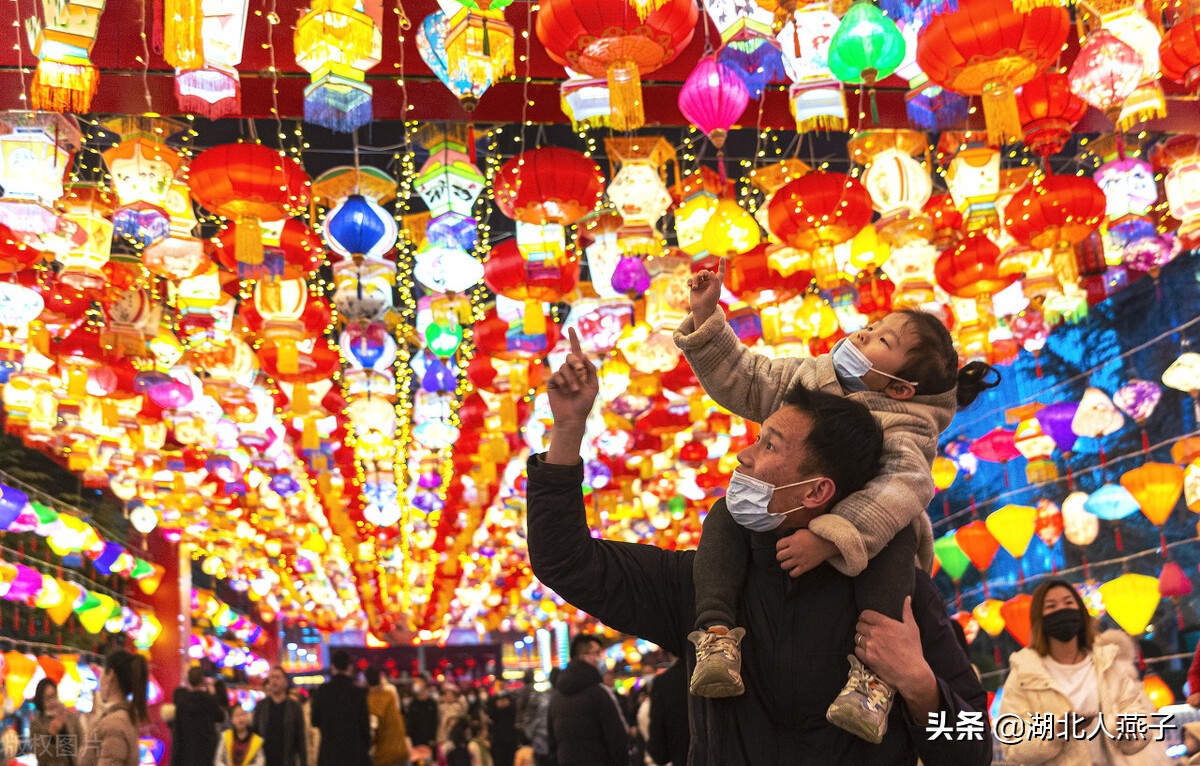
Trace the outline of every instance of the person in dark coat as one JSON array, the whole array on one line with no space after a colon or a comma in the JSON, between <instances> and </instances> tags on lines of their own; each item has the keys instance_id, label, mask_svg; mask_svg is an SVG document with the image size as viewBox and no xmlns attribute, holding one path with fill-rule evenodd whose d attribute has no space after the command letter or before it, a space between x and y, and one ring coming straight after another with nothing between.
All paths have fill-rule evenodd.
<instances>
[{"instance_id":1,"label":"person in dark coat","mask_svg":"<svg viewBox=\"0 0 1200 766\"><path fill-rule=\"evenodd\" d=\"M253 712L253 731L263 739L263 750L265 758L265 766L308 766L308 748L305 727L305 713L300 703L289 696L289 679L280 666L273 666L269 672L265 687L267 696L258 703Z\"/></svg>"},{"instance_id":2,"label":"person in dark coat","mask_svg":"<svg viewBox=\"0 0 1200 766\"><path fill-rule=\"evenodd\" d=\"M504 693L489 698L485 711L489 720L488 731L491 755L495 766L512 766L518 743L517 716L517 705L512 696Z\"/></svg>"},{"instance_id":3,"label":"person in dark coat","mask_svg":"<svg viewBox=\"0 0 1200 766\"><path fill-rule=\"evenodd\" d=\"M569 664L560 674L550 699L548 725L550 752L554 754L560 766L627 766L629 759L629 728L615 694L604 684L600 669L603 662L603 644L594 635L580 634L572 640Z\"/></svg>"},{"instance_id":4,"label":"person in dark coat","mask_svg":"<svg viewBox=\"0 0 1200 766\"><path fill-rule=\"evenodd\" d=\"M414 747L425 747L433 751L436 745L439 722L439 711L438 702L432 697L428 682L423 678L416 678L412 685L413 697L404 713L407 733Z\"/></svg>"},{"instance_id":5,"label":"person in dark coat","mask_svg":"<svg viewBox=\"0 0 1200 766\"><path fill-rule=\"evenodd\" d=\"M321 734L317 766L371 766L369 751L371 740L371 732L366 689L356 686L352 678L351 659L344 650L337 650L331 657L331 679L318 688L311 703L311 723Z\"/></svg>"},{"instance_id":6,"label":"person in dark coat","mask_svg":"<svg viewBox=\"0 0 1200 766\"><path fill-rule=\"evenodd\" d=\"M868 611L860 619L854 604L852 581L825 562L792 579L777 562L778 541L830 508L842 495L859 489L877 473L883 435L867 409L857 400L797 389L788 392L782 405L762 426L763 437L738 455L741 473L771 487L797 483L795 488L740 498L740 512L785 518L771 531L745 532L753 560L743 582L736 623L748 629L742 648L746 694L724 699L688 698L692 738L689 765L738 766L863 764L910 766L920 759L925 766L971 766L991 763L992 749L986 719L986 695L951 630L940 593L925 573L916 571L916 593L902 623ZM696 598L693 570L696 553L592 538L586 518L580 448L599 386L595 368L572 335L572 352L547 384L554 421L549 451L528 460L528 547L534 576L569 603L620 632L639 636L686 660L689 674L695 661L687 637L692 628ZM899 691L887 733L877 746L828 723L825 712L844 684L850 655L882 659L875 672ZM960 712L982 720L979 736L933 737L930 720L958 721ZM893 643L885 656L876 650L885 634Z\"/></svg>"},{"instance_id":7,"label":"person in dark coat","mask_svg":"<svg viewBox=\"0 0 1200 766\"><path fill-rule=\"evenodd\" d=\"M172 739L171 766L212 766L218 742L218 725L224 721L225 714L215 697L208 688L203 671L199 666L192 666L187 673L187 686L176 689L173 696L175 715L172 725Z\"/></svg>"},{"instance_id":8,"label":"person in dark coat","mask_svg":"<svg viewBox=\"0 0 1200 766\"><path fill-rule=\"evenodd\" d=\"M660 766L687 766L690 743L690 732L687 712L688 698L688 677L685 663L677 658L671 666L654 678L650 691L650 712L649 737L646 749L653 761Z\"/></svg>"}]
</instances>

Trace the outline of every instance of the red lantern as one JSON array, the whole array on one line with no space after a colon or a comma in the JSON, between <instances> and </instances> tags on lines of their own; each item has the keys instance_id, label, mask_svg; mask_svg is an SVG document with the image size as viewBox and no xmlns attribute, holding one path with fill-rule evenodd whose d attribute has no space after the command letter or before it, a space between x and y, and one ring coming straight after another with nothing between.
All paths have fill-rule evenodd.
<instances>
[{"instance_id":1,"label":"red lantern","mask_svg":"<svg viewBox=\"0 0 1200 766\"><path fill-rule=\"evenodd\" d=\"M546 330L545 316L542 310L542 302L557 302L574 289L579 279L580 263L573 253L556 261L530 261L523 256L515 239L510 239L492 248L484 263L484 280L489 289L510 299L525 302L524 329L527 334L543 334Z\"/></svg>"},{"instance_id":2,"label":"red lantern","mask_svg":"<svg viewBox=\"0 0 1200 766\"><path fill-rule=\"evenodd\" d=\"M1055 272L1064 287L1071 288L1079 282L1079 269L1073 247L1093 233L1105 219L1107 202L1103 192L1091 178L1077 176L1051 175L1042 179L1040 183L1027 186L1016 193L1005 210L1005 230L1020 243L1036 249L1053 249Z\"/></svg>"},{"instance_id":3,"label":"red lantern","mask_svg":"<svg viewBox=\"0 0 1200 766\"><path fill-rule=\"evenodd\" d=\"M1070 28L1070 17L1065 7L1040 7L1024 12L1015 11L1011 0L970 0L959 4L956 11L937 15L919 32L917 62L932 83L965 95L981 95L991 144L1002 145L1021 135L1020 119L1014 97L1015 89L1033 79L1047 68L1060 54Z\"/></svg>"},{"instance_id":4,"label":"red lantern","mask_svg":"<svg viewBox=\"0 0 1200 766\"><path fill-rule=\"evenodd\" d=\"M1019 278L1019 274L1002 275L1000 269L1000 250L989 238L981 234L973 234L962 241L956 248L941 255L935 264L935 274L939 285L951 295L964 299L988 297L1007 287Z\"/></svg>"},{"instance_id":5,"label":"red lantern","mask_svg":"<svg viewBox=\"0 0 1200 766\"><path fill-rule=\"evenodd\" d=\"M24 270L38 261L43 253L29 246L21 239L6 225L0 223L0 273L9 273Z\"/></svg>"},{"instance_id":6,"label":"red lantern","mask_svg":"<svg viewBox=\"0 0 1200 766\"><path fill-rule=\"evenodd\" d=\"M1024 136L1024 144L1035 154L1045 157L1060 151L1069 139L1073 128L1086 113L1087 105L1077 96L1071 92L1067 75L1052 71L1043 74L1022 86L1017 95L1017 103Z\"/></svg>"},{"instance_id":7,"label":"red lantern","mask_svg":"<svg viewBox=\"0 0 1200 766\"><path fill-rule=\"evenodd\" d=\"M1194 15L1180 21L1165 35L1159 46L1160 70L1165 78L1183 84L1190 92L1196 92L1200 84L1200 15Z\"/></svg>"},{"instance_id":8,"label":"red lantern","mask_svg":"<svg viewBox=\"0 0 1200 766\"><path fill-rule=\"evenodd\" d=\"M235 253L235 243L239 236L237 223L227 227L211 242L210 253L223 267L238 274L241 279L249 280L279 277L286 279L307 278L319 267L325 255L321 238L299 219L289 218L284 223L280 232L277 245L269 241L264 245L264 260L256 267L240 264Z\"/></svg>"},{"instance_id":9,"label":"red lantern","mask_svg":"<svg viewBox=\"0 0 1200 766\"><path fill-rule=\"evenodd\" d=\"M839 272L832 247L850 240L871 220L873 209L870 194L858 180L845 174L817 172L805 175L786 184L773 195L768 207L769 229L788 245L811 253L813 269L818 286L824 289L835 285Z\"/></svg>"},{"instance_id":10,"label":"red lantern","mask_svg":"<svg viewBox=\"0 0 1200 766\"><path fill-rule=\"evenodd\" d=\"M525 223L570 225L591 211L600 200L604 187L604 175L597 164L579 152L558 147L545 147L524 152L506 163L494 177L494 198L497 206L506 217Z\"/></svg>"},{"instance_id":11,"label":"red lantern","mask_svg":"<svg viewBox=\"0 0 1200 766\"><path fill-rule=\"evenodd\" d=\"M191 162L188 182L194 199L207 210L234 220L237 224L235 251L238 262L253 268L263 263L263 246L259 222L281 220L306 207L308 203L310 182L308 176L296 161L262 145L242 143L220 145L204 151Z\"/></svg>"},{"instance_id":12,"label":"red lantern","mask_svg":"<svg viewBox=\"0 0 1200 766\"><path fill-rule=\"evenodd\" d=\"M896 289L894 283L876 272L862 279L857 283L858 303L858 309L872 321L876 321L892 311L892 297Z\"/></svg>"},{"instance_id":13,"label":"red lantern","mask_svg":"<svg viewBox=\"0 0 1200 766\"><path fill-rule=\"evenodd\" d=\"M656 6L641 19L633 4L608 0L549 0L541 4L536 21L536 33L551 59L561 65L597 78L607 77L610 94L612 128L619 131L636 129L644 123L640 77L671 62L692 40L700 12L694 0L656 0Z\"/></svg>"},{"instance_id":14,"label":"red lantern","mask_svg":"<svg viewBox=\"0 0 1200 766\"><path fill-rule=\"evenodd\" d=\"M725 285L742 300L752 303L757 302L761 293L765 291L772 291L777 301L806 291L812 280L812 272L807 270L799 270L786 277L781 276L770 264L768 251L771 246L767 243L761 243L750 251L731 260L726 271Z\"/></svg>"},{"instance_id":15,"label":"red lantern","mask_svg":"<svg viewBox=\"0 0 1200 766\"><path fill-rule=\"evenodd\" d=\"M932 242L939 251L949 249L959 240L964 221L963 214L958 208L950 194L933 195L923 208L923 212L930 218L933 225L935 234Z\"/></svg>"}]
</instances>

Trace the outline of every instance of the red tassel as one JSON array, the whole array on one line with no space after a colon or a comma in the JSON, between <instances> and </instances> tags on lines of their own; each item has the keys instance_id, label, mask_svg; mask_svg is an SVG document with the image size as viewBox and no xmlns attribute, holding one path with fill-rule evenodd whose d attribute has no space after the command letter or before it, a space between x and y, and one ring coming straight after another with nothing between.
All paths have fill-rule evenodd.
<instances>
[{"instance_id":1,"label":"red tassel","mask_svg":"<svg viewBox=\"0 0 1200 766\"><path fill-rule=\"evenodd\" d=\"M1082 555L1082 566L1085 580L1090 578L1090 569L1088 559L1086 555Z\"/></svg>"},{"instance_id":2,"label":"red tassel","mask_svg":"<svg viewBox=\"0 0 1200 766\"><path fill-rule=\"evenodd\" d=\"M1035 353L1034 355L1035 359L1035 363L1036 377L1040 380L1043 376L1043 372L1042 367L1040 363L1040 356Z\"/></svg>"},{"instance_id":3,"label":"red tassel","mask_svg":"<svg viewBox=\"0 0 1200 766\"><path fill-rule=\"evenodd\" d=\"M477 156L474 120L468 122L468 154L471 164L474 165L477 163Z\"/></svg>"},{"instance_id":4,"label":"red tassel","mask_svg":"<svg viewBox=\"0 0 1200 766\"><path fill-rule=\"evenodd\" d=\"M1023 562L1020 560L1018 560L1019 584L1020 588L1024 586L1025 581L1023 569Z\"/></svg>"},{"instance_id":5,"label":"red tassel","mask_svg":"<svg viewBox=\"0 0 1200 766\"><path fill-rule=\"evenodd\" d=\"M725 161L723 149L717 151L718 165L718 169L722 193L723 197L727 179Z\"/></svg>"},{"instance_id":6,"label":"red tassel","mask_svg":"<svg viewBox=\"0 0 1200 766\"><path fill-rule=\"evenodd\" d=\"M1144 428L1141 431L1142 444L1143 448L1143 452L1148 452L1149 450L1148 435Z\"/></svg>"},{"instance_id":7,"label":"red tassel","mask_svg":"<svg viewBox=\"0 0 1200 766\"><path fill-rule=\"evenodd\" d=\"M164 43L164 4L165 0L153 0L153 19L152 48L154 52L161 55L163 51Z\"/></svg>"},{"instance_id":8,"label":"red tassel","mask_svg":"<svg viewBox=\"0 0 1200 766\"><path fill-rule=\"evenodd\" d=\"M1182 633L1185 628L1184 615L1183 617L1182 607L1176 602L1177 624L1179 632Z\"/></svg>"},{"instance_id":9,"label":"red tassel","mask_svg":"<svg viewBox=\"0 0 1200 766\"><path fill-rule=\"evenodd\" d=\"M1117 524L1115 528L1115 541L1116 547L1118 552L1123 551L1122 537L1119 524Z\"/></svg>"},{"instance_id":10,"label":"red tassel","mask_svg":"<svg viewBox=\"0 0 1200 766\"><path fill-rule=\"evenodd\" d=\"M950 514L950 507L949 502L948 497L944 497L944 511L943 518L948 518Z\"/></svg>"},{"instance_id":11,"label":"red tassel","mask_svg":"<svg viewBox=\"0 0 1200 766\"><path fill-rule=\"evenodd\" d=\"M1064 460L1069 491L1074 491L1075 487L1074 486L1073 473L1070 467L1069 460L1069 455Z\"/></svg>"},{"instance_id":12,"label":"red tassel","mask_svg":"<svg viewBox=\"0 0 1200 766\"><path fill-rule=\"evenodd\" d=\"M1001 663L1001 659L1000 652L998 644L994 639L993 643L994 649L994 659L998 667Z\"/></svg>"},{"instance_id":13,"label":"red tassel","mask_svg":"<svg viewBox=\"0 0 1200 766\"><path fill-rule=\"evenodd\" d=\"M1100 460L1100 464L1102 468L1106 467L1106 454L1104 449L1101 444L1099 454Z\"/></svg>"},{"instance_id":14,"label":"red tassel","mask_svg":"<svg viewBox=\"0 0 1200 766\"><path fill-rule=\"evenodd\" d=\"M1009 473L1006 461L1003 465L1004 476L1005 484L1005 488L1008 489L1010 488L1010 482Z\"/></svg>"},{"instance_id":15,"label":"red tassel","mask_svg":"<svg viewBox=\"0 0 1200 766\"><path fill-rule=\"evenodd\" d=\"M1165 534L1160 529L1160 553L1165 560L1167 557L1167 543L1165 539Z\"/></svg>"},{"instance_id":16,"label":"red tassel","mask_svg":"<svg viewBox=\"0 0 1200 766\"><path fill-rule=\"evenodd\" d=\"M972 491L969 498L970 506L971 513L973 518L978 518L975 497Z\"/></svg>"},{"instance_id":17,"label":"red tassel","mask_svg":"<svg viewBox=\"0 0 1200 766\"><path fill-rule=\"evenodd\" d=\"M960 610L962 609L962 605L961 594L958 582L954 582L956 606Z\"/></svg>"}]
</instances>

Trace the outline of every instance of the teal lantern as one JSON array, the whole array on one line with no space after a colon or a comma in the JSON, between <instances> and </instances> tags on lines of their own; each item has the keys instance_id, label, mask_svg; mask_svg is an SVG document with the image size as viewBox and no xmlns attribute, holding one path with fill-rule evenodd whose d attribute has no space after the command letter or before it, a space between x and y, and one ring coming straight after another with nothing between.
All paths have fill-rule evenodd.
<instances>
[{"instance_id":1,"label":"teal lantern","mask_svg":"<svg viewBox=\"0 0 1200 766\"><path fill-rule=\"evenodd\" d=\"M461 325L455 324L440 324L435 322L429 324L425 332L427 347L437 356L441 358L449 358L453 356L459 347L463 339L463 329Z\"/></svg>"},{"instance_id":2,"label":"teal lantern","mask_svg":"<svg viewBox=\"0 0 1200 766\"><path fill-rule=\"evenodd\" d=\"M895 24L870 2L861 1L854 4L845 15L832 38L828 54L828 65L834 76L844 83L873 85L891 75L904 60L906 44L902 34Z\"/></svg>"}]
</instances>

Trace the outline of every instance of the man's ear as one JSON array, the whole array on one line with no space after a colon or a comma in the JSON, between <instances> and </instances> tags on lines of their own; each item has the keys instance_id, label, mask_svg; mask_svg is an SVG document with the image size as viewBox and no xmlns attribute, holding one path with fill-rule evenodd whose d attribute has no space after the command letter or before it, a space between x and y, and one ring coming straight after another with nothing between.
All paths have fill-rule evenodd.
<instances>
[{"instance_id":1,"label":"man's ear","mask_svg":"<svg viewBox=\"0 0 1200 766\"><path fill-rule=\"evenodd\" d=\"M910 399L916 395L916 389L913 385L901 381L891 380L883 392L890 398L901 401Z\"/></svg>"},{"instance_id":2,"label":"man's ear","mask_svg":"<svg viewBox=\"0 0 1200 766\"><path fill-rule=\"evenodd\" d=\"M827 477L823 477L817 481L812 482L805 493L803 499L803 503L804 507L812 509L821 507L831 502L836 495L837 491L836 486L833 480Z\"/></svg>"}]
</instances>

